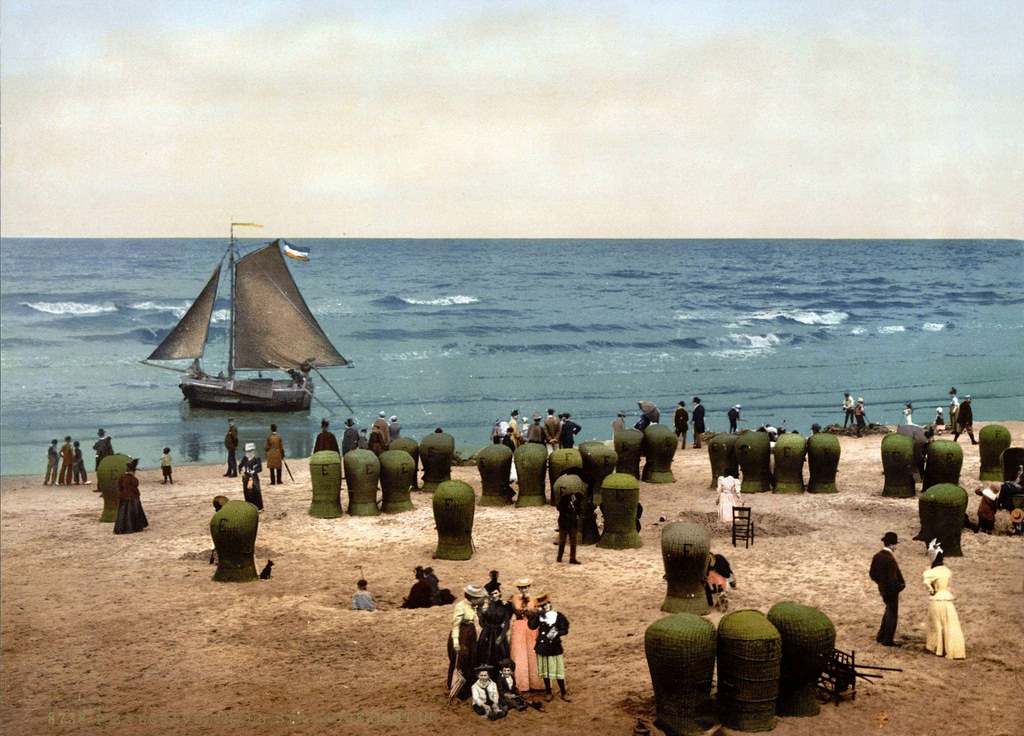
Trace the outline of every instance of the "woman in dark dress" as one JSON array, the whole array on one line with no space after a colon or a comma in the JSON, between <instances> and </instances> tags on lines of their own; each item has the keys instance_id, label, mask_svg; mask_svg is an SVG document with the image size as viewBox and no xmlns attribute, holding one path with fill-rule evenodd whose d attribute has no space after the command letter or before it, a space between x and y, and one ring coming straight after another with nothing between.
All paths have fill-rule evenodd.
<instances>
[{"instance_id":1,"label":"woman in dark dress","mask_svg":"<svg viewBox=\"0 0 1024 736\"><path fill-rule=\"evenodd\" d=\"M486 592L477 586L469 585L464 590L465 599L456 603L453 613L452 625L447 638L448 671L447 678L447 686L450 691L453 686L453 678L457 669L461 674L462 682L457 694L461 701L469 698L472 685L475 681L475 667L476 657L478 608L486 598Z\"/></svg>"},{"instance_id":2,"label":"woman in dark dress","mask_svg":"<svg viewBox=\"0 0 1024 736\"><path fill-rule=\"evenodd\" d=\"M139 459L133 459L128 463L126 471L118 480L119 502L114 528L114 534L128 534L142 531L149 525L141 503L138 480L135 475Z\"/></svg>"},{"instance_id":3,"label":"woman in dark dress","mask_svg":"<svg viewBox=\"0 0 1024 736\"><path fill-rule=\"evenodd\" d=\"M497 571L491 571L490 580L485 586L488 598L481 607L478 615L481 627L477 642L477 665L485 665L491 667L496 675L500 661L508 658L510 653L509 636L509 628L512 616L512 606L501 599L501 586L497 579L498 575Z\"/></svg>"},{"instance_id":4,"label":"woman in dark dress","mask_svg":"<svg viewBox=\"0 0 1024 736\"><path fill-rule=\"evenodd\" d=\"M255 443L246 443L245 448L245 455L238 465L242 478L244 500L254 505L260 510L264 509L259 474L262 469L262 460L255 454Z\"/></svg>"}]
</instances>

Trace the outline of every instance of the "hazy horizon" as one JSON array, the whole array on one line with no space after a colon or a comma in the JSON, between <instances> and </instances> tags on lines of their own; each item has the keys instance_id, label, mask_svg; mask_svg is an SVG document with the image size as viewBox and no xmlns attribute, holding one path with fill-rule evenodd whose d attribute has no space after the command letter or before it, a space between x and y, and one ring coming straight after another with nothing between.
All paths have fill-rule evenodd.
<instances>
[{"instance_id":1,"label":"hazy horizon","mask_svg":"<svg viewBox=\"0 0 1024 736\"><path fill-rule=\"evenodd\" d=\"M291 0L240 3L180 2L143 4L121 0L100 5L70 0L6 0L0 7L0 226L5 237L222 237L232 219L254 220L290 237L301 238L1014 239L1024 236L1024 95L1024 3L812 4L793 2L610 4L517 2L483 7L466 2L360 4Z\"/></svg>"}]
</instances>

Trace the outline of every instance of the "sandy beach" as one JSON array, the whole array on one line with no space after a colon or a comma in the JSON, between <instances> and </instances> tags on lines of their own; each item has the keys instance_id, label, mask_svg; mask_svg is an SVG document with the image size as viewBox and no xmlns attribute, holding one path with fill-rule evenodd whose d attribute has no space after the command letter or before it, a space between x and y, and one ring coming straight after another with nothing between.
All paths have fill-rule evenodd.
<instances>
[{"instance_id":1,"label":"sandy beach","mask_svg":"<svg viewBox=\"0 0 1024 736\"><path fill-rule=\"evenodd\" d=\"M923 544L910 541L918 529L916 500L881 498L880 435L843 439L837 495L750 495L758 534L752 549L732 548L725 527L714 524L715 501L706 449L676 452L673 485L642 484L643 549L620 551L580 548L581 567L555 563L554 509L476 508L475 555L469 562L431 561L436 541L429 494L413 492L415 511L395 516L322 520L309 517L310 485L306 460L290 459L295 481L264 489L265 505L256 546L257 565L275 560L271 581L222 585L211 581L210 499L218 493L241 499L240 481L222 478L223 466L177 467L174 486L160 485L158 468L140 471L142 499L151 526L144 533L115 537L111 524L98 523L102 499L88 487L43 487L42 476L2 478L2 727L5 734L229 734L428 734L482 728L492 732L628 734L638 718L654 721L653 694L643 650L643 631L657 619L664 592L659 519L702 521L712 528L712 548L727 555L739 579L731 607L766 610L783 599L821 607L837 627L837 645L867 663L904 669L872 684L860 684L856 701L824 706L819 717L779 719L775 732L784 735L889 733L909 736L960 733L1008 736L1024 731L1019 699L1024 679L1020 644L1024 638L1024 538L963 533L963 557L947 559L967 644L966 661L939 659L924 650L927 594L920 578L928 563ZM452 607L400 610L416 564L433 564L443 586L458 594L466 583L484 584L489 569L499 569L509 595L513 579L528 574L572 623L565 644L570 703L559 702L488 725L464 705L446 706L444 644ZM902 539L896 553L906 579L897 634L906 645L892 650L874 643L883 604L866 574L870 560L888 528ZM970 492L969 516L975 517L978 449L961 436L965 459L960 482ZM348 610L360 566L382 610L375 614ZM480 490L477 469L463 466L452 473ZM1024 443L1024 422L1007 422L1015 447ZM996 530L1005 533L1008 516L1000 512Z\"/></svg>"}]
</instances>

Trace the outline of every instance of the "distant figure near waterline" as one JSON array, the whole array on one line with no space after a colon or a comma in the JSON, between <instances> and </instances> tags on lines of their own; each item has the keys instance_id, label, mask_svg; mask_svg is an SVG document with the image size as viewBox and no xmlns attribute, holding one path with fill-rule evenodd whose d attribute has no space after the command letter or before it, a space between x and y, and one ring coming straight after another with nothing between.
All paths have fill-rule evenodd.
<instances>
[{"instance_id":1,"label":"distant figure near waterline","mask_svg":"<svg viewBox=\"0 0 1024 736\"><path fill-rule=\"evenodd\" d=\"M549 455L555 450L560 449L560 443L561 421L555 414L555 410L550 408L547 411L548 416L544 419L543 425L544 441L547 446Z\"/></svg>"},{"instance_id":2,"label":"distant figure near waterline","mask_svg":"<svg viewBox=\"0 0 1024 736\"><path fill-rule=\"evenodd\" d=\"M625 419L626 413L622 411L618 411L616 418L611 422L612 432L612 437L614 438L615 433L625 430Z\"/></svg>"},{"instance_id":3,"label":"distant figure near waterline","mask_svg":"<svg viewBox=\"0 0 1024 736\"><path fill-rule=\"evenodd\" d=\"M228 419L228 429L225 435L224 441L224 445L227 451L227 468L224 477L237 477L238 470L237 465L237 457L236 453L239 444L237 427L235 425L233 417Z\"/></svg>"},{"instance_id":4,"label":"distant figure near waterline","mask_svg":"<svg viewBox=\"0 0 1024 736\"><path fill-rule=\"evenodd\" d=\"M255 451L255 444L250 442L245 444L245 455L238 466L242 474L242 480L244 500L255 505L258 510L263 511L263 501L261 492L260 475L262 468L262 461Z\"/></svg>"},{"instance_id":5,"label":"distant figure near waterline","mask_svg":"<svg viewBox=\"0 0 1024 736\"><path fill-rule=\"evenodd\" d=\"M957 421L960 404L956 387L951 387L949 394L949 409L946 428L951 431L955 432L958 425Z\"/></svg>"},{"instance_id":6,"label":"distant figure near waterline","mask_svg":"<svg viewBox=\"0 0 1024 736\"><path fill-rule=\"evenodd\" d=\"M729 428L729 433L735 433L738 431L738 423L740 420L741 405L737 404L728 410Z\"/></svg>"},{"instance_id":7,"label":"distant figure near waterline","mask_svg":"<svg viewBox=\"0 0 1024 736\"><path fill-rule=\"evenodd\" d=\"M270 424L271 433L266 439L264 448L267 466L270 471L270 486L282 483L281 474L282 466L285 455L285 450L283 440L277 432L277 424Z\"/></svg>"},{"instance_id":8,"label":"distant figure near waterline","mask_svg":"<svg viewBox=\"0 0 1024 736\"><path fill-rule=\"evenodd\" d=\"M692 397L693 409L691 413L691 418L693 426L694 439L693 444L694 449L701 449L701 436L705 431L705 424L704 420L705 414L705 409L699 397Z\"/></svg>"},{"instance_id":9,"label":"distant figure near waterline","mask_svg":"<svg viewBox=\"0 0 1024 736\"><path fill-rule=\"evenodd\" d=\"M47 466L44 481L44 485L49 485L56 484L58 479L60 456L57 439L52 439L47 450Z\"/></svg>"},{"instance_id":10,"label":"distant figure near waterline","mask_svg":"<svg viewBox=\"0 0 1024 736\"><path fill-rule=\"evenodd\" d=\"M538 413L534 413L532 417L532 423L529 427L527 433L527 443L545 444L544 435L544 431L541 425L541 417Z\"/></svg>"},{"instance_id":11,"label":"distant figure near waterline","mask_svg":"<svg viewBox=\"0 0 1024 736\"><path fill-rule=\"evenodd\" d=\"M862 432L866 425L866 417L864 404L864 400L861 396L857 401L854 408L854 414L856 430L856 435L858 438L862 436Z\"/></svg>"},{"instance_id":12,"label":"distant figure near waterline","mask_svg":"<svg viewBox=\"0 0 1024 736\"><path fill-rule=\"evenodd\" d=\"M689 414L687 410L685 401L680 401L674 413L673 420L675 432L680 441L680 449L686 449L686 441L689 428Z\"/></svg>"},{"instance_id":13,"label":"distant figure near waterline","mask_svg":"<svg viewBox=\"0 0 1024 736\"><path fill-rule=\"evenodd\" d=\"M97 432L98 438L93 447L95 453L96 463L95 470L98 470L100 463L104 457L114 454L112 443L112 438L106 434L104 429L100 428Z\"/></svg>"},{"instance_id":14,"label":"distant figure near waterline","mask_svg":"<svg viewBox=\"0 0 1024 736\"><path fill-rule=\"evenodd\" d=\"M64 443L60 450L61 464L58 483L61 485L71 485L72 479L72 470L74 463L74 450L71 437L67 435L64 439Z\"/></svg>"},{"instance_id":15,"label":"distant figure near waterline","mask_svg":"<svg viewBox=\"0 0 1024 736\"><path fill-rule=\"evenodd\" d=\"M372 423L368 440L368 449L378 455L389 449L390 443L390 432L388 422L385 417L385 411L380 411L376 420Z\"/></svg>"},{"instance_id":16,"label":"distant figure near waterline","mask_svg":"<svg viewBox=\"0 0 1024 736\"><path fill-rule=\"evenodd\" d=\"M317 436L314 445L314 453L321 451L330 451L339 452L339 448L336 436L329 430L329 422L326 418L321 420L321 430Z\"/></svg>"},{"instance_id":17,"label":"distant figure near waterline","mask_svg":"<svg viewBox=\"0 0 1024 736\"><path fill-rule=\"evenodd\" d=\"M388 430L389 428L389 437L391 441L400 438L401 426L398 421L398 415L392 415L389 419Z\"/></svg>"},{"instance_id":18,"label":"distant figure near waterline","mask_svg":"<svg viewBox=\"0 0 1024 736\"><path fill-rule=\"evenodd\" d=\"M73 482L76 484L88 484L88 479L83 456L79 441L75 440L73 444L74 448Z\"/></svg>"},{"instance_id":19,"label":"distant figure near waterline","mask_svg":"<svg viewBox=\"0 0 1024 736\"><path fill-rule=\"evenodd\" d=\"M161 458L162 484L173 484L172 473L172 461L169 447L164 447L163 449Z\"/></svg>"},{"instance_id":20,"label":"distant figure near waterline","mask_svg":"<svg viewBox=\"0 0 1024 736\"><path fill-rule=\"evenodd\" d=\"M854 416L855 403L849 392L844 392L843 397L842 405L841 407L844 413L844 419L843 426L844 430L849 425L855 425L855 420Z\"/></svg>"},{"instance_id":21,"label":"distant figure near waterline","mask_svg":"<svg viewBox=\"0 0 1024 736\"><path fill-rule=\"evenodd\" d=\"M911 402L907 402L904 407L903 411L904 419L904 424L910 425L914 425L913 418L913 408Z\"/></svg>"},{"instance_id":22,"label":"distant figure near waterline","mask_svg":"<svg viewBox=\"0 0 1024 736\"><path fill-rule=\"evenodd\" d=\"M972 445L977 445L978 443L973 434L973 412L971 402L971 395L966 395L957 412L953 441L957 441L960 434L966 432L971 441Z\"/></svg>"},{"instance_id":23,"label":"distant figure near waterline","mask_svg":"<svg viewBox=\"0 0 1024 736\"><path fill-rule=\"evenodd\" d=\"M352 597L352 610L368 611L372 612L377 610L377 605L374 596L367 589L368 581L364 579L360 579L357 583L357 590Z\"/></svg>"},{"instance_id":24,"label":"distant figure near waterline","mask_svg":"<svg viewBox=\"0 0 1024 736\"><path fill-rule=\"evenodd\" d=\"M354 420L351 417L345 420L345 429L343 435L341 449L341 454L343 455L354 449L359 449L360 443L360 434L358 428L356 428Z\"/></svg>"},{"instance_id":25,"label":"distant figure near waterline","mask_svg":"<svg viewBox=\"0 0 1024 736\"><path fill-rule=\"evenodd\" d=\"M561 419L560 432L560 438L561 448L566 449L570 449L574 447L575 437L582 429L581 425L571 420L571 415L568 411L559 415Z\"/></svg>"}]
</instances>

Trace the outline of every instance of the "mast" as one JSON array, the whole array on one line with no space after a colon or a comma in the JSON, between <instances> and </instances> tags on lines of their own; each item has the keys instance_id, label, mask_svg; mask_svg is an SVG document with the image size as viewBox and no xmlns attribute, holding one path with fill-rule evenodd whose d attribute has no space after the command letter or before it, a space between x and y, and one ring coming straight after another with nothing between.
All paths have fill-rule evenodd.
<instances>
[{"instance_id":1,"label":"mast","mask_svg":"<svg viewBox=\"0 0 1024 736\"><path fill-rule=\"evenodd\" d=\"M232 222L230 230L229 261L230 287L228 341L227 375L229 379L233 377L235 370L234 351L235 337L235 318L236 250L237 246L234 234L234 227L250 227L263 228L261 224L250 222Z\"/></svg>"},{"instance_id":2,"label":"mast","mask_svg":"<svg viewBox=\"0 0 1024 736\"><path fill-rule=\"evenodd\" d=\"M234 300L235 278L235 262L236 258L235 253L236 245L234 233L234 229L235 223L232 223L230 233L229 256L229 280L230 286L229 309L227 375L229 379L233 378L234 370Z\"/></svg>"}]
</instances>

